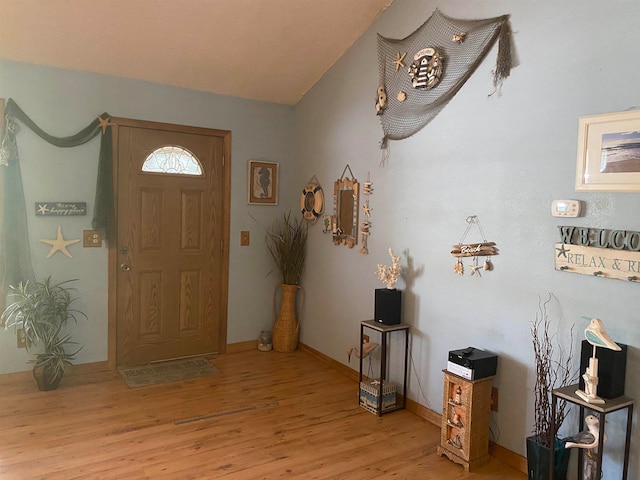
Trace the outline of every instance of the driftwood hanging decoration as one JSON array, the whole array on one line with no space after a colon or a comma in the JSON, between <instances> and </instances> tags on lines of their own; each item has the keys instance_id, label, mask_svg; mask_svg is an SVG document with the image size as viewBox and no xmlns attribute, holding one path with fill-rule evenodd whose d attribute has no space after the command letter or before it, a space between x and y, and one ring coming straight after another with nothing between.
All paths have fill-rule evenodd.
<instances>
[{"instance_id":1,"label":"driftwood hanging decoration","mask_svg":"<svg viewBox=\"0 0 640 480\"><path fill-rule=\"evenodd\" d=\"M476 20L455 19L446 16L436 9L423 25L403 39L394 39L378 36L379 82L376 106L376 113L380 117L384 134L380 148L387 149L389 140L400 140L415 134L434 118L455 95L485 58L495 43L499 42L496 65L493 75L494 93L499 89L504 79L508 77L513 66L511 48L512 41L508 15L493 18Z\"/></svg>"},{"instance_id":2,"label":"driftwood hanging decoration","mask_svg":"<svg viewBox=\"0 0 640 480\"><path fill-rule=\"evenodd\" d=\"M487 242L484 232L476 215L467 217L467 227L458 244L453 245L450 254L458 259L454 265L454 273L461 276L464 275L464 266L462 258L470 257L472 262L469 266L471 276L481 276L481 271L489 271L493 270L492 256L499 254L495 242ZM476 243L465 243L465 239L474 225L476 225L482 237L482 242ZM479 257L486 257L481 265L478 263Z\"/></svg>"},{"instance_id":3,"label":"driftwood hanging decoration","mask_svg":"<svg viewBox=\"0 0 640 480\"><path fill-rule=\"evenodd\" d=\"M364 254L368 254L368 239L372 225L370 220L372 208L369 203L369 197L373 192L373 184L370 178L370 172L368 172L367 181L363 183L363 188L362 193L367 197L362 206L365 219L362 223L360 228L361 240L361 247L358 253Z\"/></svg>"}]
</instances>

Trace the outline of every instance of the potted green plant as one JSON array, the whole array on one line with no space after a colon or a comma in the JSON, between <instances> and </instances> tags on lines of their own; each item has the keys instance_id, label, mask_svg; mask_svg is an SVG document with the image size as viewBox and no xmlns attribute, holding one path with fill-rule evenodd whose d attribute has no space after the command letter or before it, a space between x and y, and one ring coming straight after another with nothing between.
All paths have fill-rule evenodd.
<instances>
[{"instance_id":1,"label":"potted green plant","mask_svg":"<svg viewBox=\"0 0 640 480\"><path fill-rule=\"evenodd\" d=\"M54 390L82 347L75 349L72 353L67 350L68 346L77 344L71 340L71 335L63 332L64 327L72 320L77 323L78 315L87 318L84 313L72 307L76 299L70 293L76 289L69 286L70 280L54 284L48 276L43 282L20 282L17 287L12 286L8 305L0 317L6 328L22 329L25 337L25 344L28 351L36 350L33 373L40 390Z\"/></svg>"},{"instance_id":2,"label":"potted green plant","mask_svg":"<svg viewBox=\"0 0 640 480\"><path fill-rule=\"evenodd\" d=\"M283 215L283 218L275 221L267 232L267 246L280 276L282 295L279 314L276 319L276 305L275 299L278 289L274 292L274 308L273 349L282 352L288 352L293 351L297 348L300 322L296 314L296 298L298 291L303 292L300 285L306 258L306 248L308 225L302 218L292 218L290 212Z\"/></svg>"},{"instance_id":3,"label":"potted green plant","mask_svg":"<svg viewBox=\"0 0 640 480\"><path fill-rule=\"evenodd\" d=\"M551 300L551 293L545 301L539 300L539 308L536 318L531 327L531 331L536 373L536 381L534 387L534 402L535 414L533 435L527 438L527 448L528 480L565 480L571 450L564 448L564 441L556 436L552 439L551 426L553 420L557 433L563 423L568 413L568 405L566 401L561 399L558 403L555 413L555 418L552 417L552 391L559 387L569 385L573 377L571 371L573 352L573 325L570 331L569 348L565 351L557 340L555 335L550 332L551 322L548 312L548 305ZM550 465L554 461L554 474L552 479L549 478Z\"/></svg>"}]
</instances>

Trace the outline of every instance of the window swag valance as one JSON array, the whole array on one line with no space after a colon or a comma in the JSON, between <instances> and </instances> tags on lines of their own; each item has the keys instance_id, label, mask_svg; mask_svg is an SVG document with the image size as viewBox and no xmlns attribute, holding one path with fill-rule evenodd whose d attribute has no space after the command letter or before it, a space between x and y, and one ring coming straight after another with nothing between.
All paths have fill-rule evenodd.
<instances>
[{"instance_id":1,"label":"window swag valance","mask_svg":"<svg viewBox=\"0 0 640 480\"><path fill-rule=\"evenodd\" d=\"M22 123L47 142L58 147L67 148L78 146L87 143L101 133L101 139L95 201L92 223L93 228L100 231L107 242L111 240L110 219L113 206L112 153L112 137L108 114L104 113L75 135L64 137L56 137L44 132L12 99L8 99L5 109L5 130L0 150L0 183L2 190L3 217L0 226L0 292L6 293L11 285L16 285L20 282L34 279L29 243L27 223L27 214L18 152L17 135L20 129L18 122Z\"/></svg>"}]
</instances>

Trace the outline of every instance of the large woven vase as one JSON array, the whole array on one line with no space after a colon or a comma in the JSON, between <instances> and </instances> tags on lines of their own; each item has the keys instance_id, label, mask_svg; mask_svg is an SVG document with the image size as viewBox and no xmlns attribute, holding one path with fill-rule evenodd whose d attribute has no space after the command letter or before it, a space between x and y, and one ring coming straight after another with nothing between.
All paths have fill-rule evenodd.
<instances>
[{"instance_id":1,"label":"large woven vase","mask_svg":"<svg viewBox=\"0 0 640 480\"><path fill-rule=\"evenodd\" d=\"M299 329L300 324L296 310L296 299L298 291L303 291L299 285L294 285L280 284L274 293L274 318L275 316L275 304L278 288L282 289L282 294L279 312L277 317L274 322L273 331L273 350L280 352L291 352L296 350L298 345Z\"/></svg>"}]
</instances>

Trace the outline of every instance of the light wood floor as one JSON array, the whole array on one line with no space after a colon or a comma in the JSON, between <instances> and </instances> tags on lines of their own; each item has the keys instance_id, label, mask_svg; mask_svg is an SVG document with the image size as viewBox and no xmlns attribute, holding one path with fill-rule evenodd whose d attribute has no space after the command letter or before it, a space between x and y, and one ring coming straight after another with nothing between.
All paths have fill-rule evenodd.
<instances>
[{"instance_id":1,"label":"light wood floor","mask_svg":"<svg viewBox=\"0 0 640 480\"><path fill-rule=\"evenodd\" d=\"M146 479L158 480L243 479L407 479L524 480L526 476L494 459L471 474L435 452L440 437L438 428L406 410L393 412L379 418L358 407L356 383L307 352L299 351L289 354L250 351L218 356L212 361L222 373L192 381L129 390L116 372L65 377L59 389L52 392L39 392L31 378L8 376L0 378L0 476L1 480Z\"/></svg>"}]
</instances>

